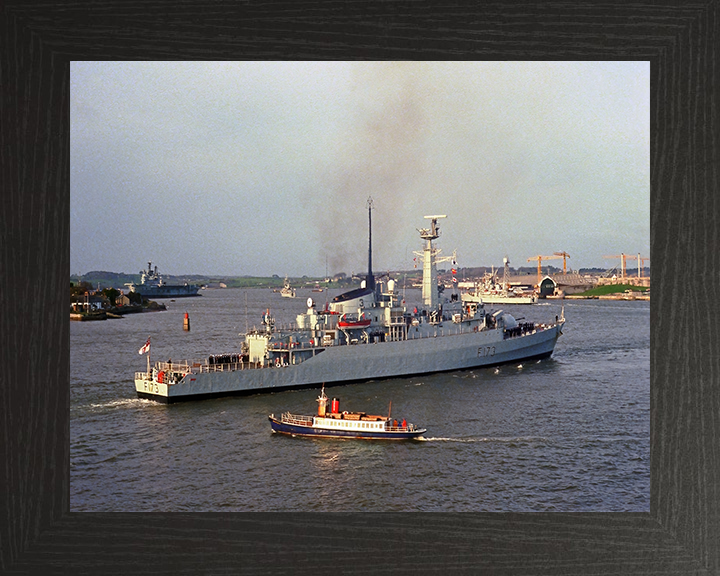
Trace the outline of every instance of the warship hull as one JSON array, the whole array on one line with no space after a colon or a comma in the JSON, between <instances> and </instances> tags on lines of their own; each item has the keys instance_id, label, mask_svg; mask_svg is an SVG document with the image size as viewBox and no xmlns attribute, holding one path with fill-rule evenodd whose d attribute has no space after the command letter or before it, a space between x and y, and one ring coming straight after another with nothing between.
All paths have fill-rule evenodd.
<instances>
[{"instance_id":1,"label":"warship hull","mask_svg":"<svg viewBox=\"0 0 720 576\"><path fill-rule=\"evenodd\" d=\"M194 285L181 285L173 286L169 285L161 286L150 286L136 285L130 290L140 294L145 298L155 298L159 299L164 298L176 298L200 296L199 291L200 286Z\"/></svg>"},{"instance_id":2,"label":"warship hull","mask_svg":"<svg viewBox=\"0 0 720 576\"><path fill-rule=\"evenodd\" d=\"M321 347L313 349L311 355L300 363L283 366L254 368L247 364L237 363L234 368L207 370L207 366L192 368L175 382L158 382L157 378L140 371L135 376L135 388L139 397L167 403L211 397L276 391L322 385L331 386L365 381L480 368L550 357L561 332L561 323L545 328L541 327L530 333L509 337L500 329L480 332L452 333L452 328L445 330L438 328L438 335L412 339L412 329L404 341Z\"/></svg>"}]
</instances>

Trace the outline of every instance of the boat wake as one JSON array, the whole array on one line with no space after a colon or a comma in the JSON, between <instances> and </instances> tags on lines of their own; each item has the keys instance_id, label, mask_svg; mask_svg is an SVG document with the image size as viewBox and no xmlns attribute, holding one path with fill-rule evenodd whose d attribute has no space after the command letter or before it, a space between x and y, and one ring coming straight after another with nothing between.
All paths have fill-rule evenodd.
<instances>
[{"instance_id":1,"label":"boat wake","mask_svg":"<svg viewBox=\"0 0 720 576\"><path fill-rule=\"evenodd\" d=\"M115 400L102 403L90 404L89 408L96 410L112 408L118 408L133 407L143 405L157 406L157 402L152 401L152 400L136 398L128 398L126 399Z\"/></svg>"},{"instance_id":2,"label":"boat wake","mask_svg":"<svg viewBox=\"0 0 720 576\"><path fill-rule=\"evenodd\" d=\"M539 442L549 442L545 437L517 437L507 438L493 437L471 438L434 437L425 438L421 437L416 440L430 442L444 442L467 443L477 443L481 442L488 443L516 443Z\"/></svg>"}]
</instances>

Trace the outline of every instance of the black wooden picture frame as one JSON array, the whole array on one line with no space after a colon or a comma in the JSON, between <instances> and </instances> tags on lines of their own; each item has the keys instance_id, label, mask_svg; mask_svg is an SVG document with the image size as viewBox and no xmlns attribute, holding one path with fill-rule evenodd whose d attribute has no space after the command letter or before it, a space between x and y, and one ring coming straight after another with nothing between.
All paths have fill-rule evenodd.
<instances>
[{"instance_id":1,"label":"black wooden picture frame","mask_svg":"<svg viewBox=\"0 0 720 576\"><path fill-rule=\"evenodd\" d=\"M453 2L291 2L154 0L36 3L7 0L0 5L0 183L1 192L0 229L0 572L10 574L253 574L274 573L353 574L718 574L720 570L720 356L718 352L718 239L720 16L717 0L681 2ZM651 62L651 240L654 284L651 307L651 507L650 513L547 513L193 514L69 513L69 321L66 307L70 266L70 170L69 63L74 60L139 60L234 59L643 60Z\"/></svg>"}]
</instances>

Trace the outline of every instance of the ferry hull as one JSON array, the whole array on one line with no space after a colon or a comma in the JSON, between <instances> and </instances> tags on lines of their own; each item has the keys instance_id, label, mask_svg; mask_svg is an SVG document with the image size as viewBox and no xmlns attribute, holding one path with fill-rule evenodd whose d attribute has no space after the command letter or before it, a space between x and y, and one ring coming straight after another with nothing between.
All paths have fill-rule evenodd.
<instances>
[{"instance_id":1,"label":"ferry hull","mask_svg":"<svg viewBox=\"0 0 720 576\"><path fill-rule=\"evenodd\" d=\"M397 440L405 440L417 438L427 431L423 429L409 431L369 431L337 430L291 424L285 423L271 416L269 418L273 432L294 436L338 438L347 439Z\"/></svg>"},{"instance_id":2,"label":"ferry hull","mask_svg":"<svg viewBox=\"0 0 720 576\"><path fill-rule=\"evenodd\" d=\"M280 367L252 368L222 372L189 373L178 382L171 384L154 382L144 373L136 373L135 385L138 396L166 403L203 398L276 391L322 385L330 386L364 381L488 367L517 362L550 357L561 332L562 323L549 328L510 338L499 330L443 335L440 328L438 336L405 341L336 346L318 348L315 356L301 363Z\"/></svg>"}]
</instances>

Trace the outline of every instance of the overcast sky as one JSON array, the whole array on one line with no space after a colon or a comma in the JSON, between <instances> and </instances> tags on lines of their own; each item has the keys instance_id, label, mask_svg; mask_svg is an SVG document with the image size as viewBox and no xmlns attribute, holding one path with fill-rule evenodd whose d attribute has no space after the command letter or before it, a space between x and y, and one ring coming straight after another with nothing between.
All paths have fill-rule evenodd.
<instances>
[{"instance_id":1,"label":"overcast sky","mask_svg":"<svg viewBox=\"0 0 720 576\"><path fill-rule=\"evenodd\" d=\"M416 229L427 225L424 215L445 214L438 245L446 256L457 250L458 266L500 266L507 255L512 267L531 266L527 258L566 250L569 268L610 268L620 263L602 256L624 254L649 256L649 91L649 62L344 63L340 62L76 62L71 65L71 274L100 270L136 273L150 260L165 274L318 276L340 272L364 273L367 266L367 198L373 197L373 262L375 271L412 268L414 253L423 247ZM562 259L546 262L561 267Z\"/></svg>"}]
</instances>

